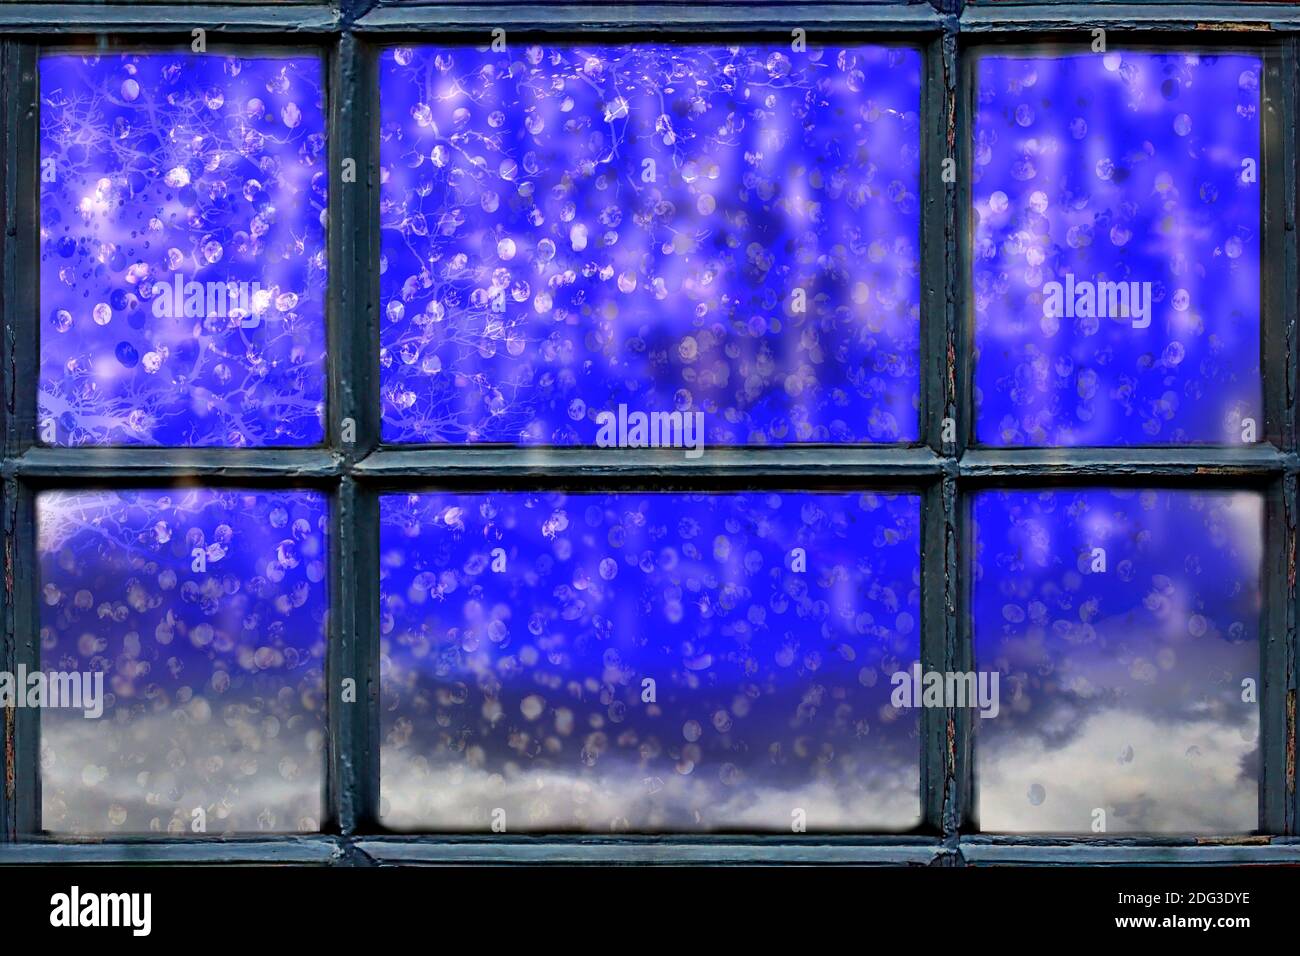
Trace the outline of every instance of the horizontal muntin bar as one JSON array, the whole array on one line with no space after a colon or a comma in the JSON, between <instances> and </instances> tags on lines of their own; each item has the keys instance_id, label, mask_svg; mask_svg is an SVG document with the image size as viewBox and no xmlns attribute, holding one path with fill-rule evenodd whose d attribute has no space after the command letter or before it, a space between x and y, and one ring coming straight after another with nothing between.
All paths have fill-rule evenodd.
<instances>
[{"instance_id":1,"label":"horizontal muntin bar","mask_svg":"<svg viewBox=\"0 0 1300 956\"><path fill-rule=\"evenodd\" d=\"M326 449L122 448L78 447L74 448L32 447L17 458L5 461L3 468L5 477L46 480L63 484L101 480L114 481L163 481L192 478L224 480L245 479L321 480L342 475L345 469L341 456Z\"/></svg>"},{"instance_id":2,"label":"horizontal muntin bar","mask_svg":"<svg viewBox=\"0 0 1300 956\"><path fill-rule=\"evenodd\" d=\"M716 479L755 479L769 485L790 479L809 485L863 481L921 485L950 473L972 484L996 484L1001 481L1063 480L1073 484L1129 483L1161 478L1210 484L1216 480L1266 479L1300 471L1300 459L1266 444L1235 448L1197 446L1160 448L974 448L957 459L941 457L925 446L806 446L705 448L700 458L686 458L684 449L480 446L382 447L349 466L341 454L325 448L293 449L34 447L3 464L4 476L57 482L169 480L195 478L225 481L244 479L326 480L350 473L363 481L406 483L471 480L568 479L667 479L686 483Z\"/></svg>"},{"instance_id":3,"label":"horizontal muntin bar","mask_svg":"<svg viewBox=\"0 0 1300 956\"><path fill-rule=\"evenodd\" d=\"M959 19L961 33L1001 33L1016 31L1084 30L1078 46L1085 51L1091 38L1085 31L1091 28L1146 30L1222 30L1240 33L1243 42L1249 42L1252 31L1267 32L1272 29L1294 29L1300 26L1300 12L1294 4L1252 3L1034 3L980 2L966 5Z\"/></svg>"},{"instance_id":4,"label":"horizontal muntin bar","mask_svg":"<svg viewBox=\"0 0 1300 956\"><path fill-rule=\"evenodd\" d=\"M456 863L659 864L814 864L827 865L898 864L931 865L943 849L937 837L913 842L819 841L815 836L806 842L736 841L721 838L698 842L681 840L585 842L580 840L547 842L429 841L362 839L354 844L358 851L379 863Z\"/></svg>"},{"instance_id":5,"label":"horizontal muntin bar","mask_svg":"<svg viewBox=\"0 0 1300 956\"><path fill-rule=\"evenodd\" d=\"M460 839L441 837L345 837L314 835L256 840L174 840L86 843L41 842L0 844L0 865L152 863L157 864L293 864L341 866L379 864L601 864L934 865L947 861L958 866L1085 864L1116 866L1261 864L1300 864L1300 842L1285 837L1266 842L1130 840L1083 838L1053 840L1029 837L966 836L953 848L934 838L809 837L804 841L715 837L685 840L680 838Z\"/></svg>"},{"instance_id":6,"label":"horizontal muntin bar","mask_svg":"<svg viewBox=\"0 0 1300 956\"><path fill-rule=\"evenodd\" d=\"M1085 29L1093 27L1138 30L1225 31L1243 34L1300 30L1300 9L1290 4L1237 2L1188 4L1171 3L1015 3L990 1L966 6L960 18L939 12L927 3L623 4L462 3L378 6L359 18L350 28L361 33L379 34L442 30L475 31L496 28L528 30L624 30L641 32L817 29L912 33L958 32L976 34ZM187 33L198 26L213 33L274 32L285 34L337 34L347 29L340 14L325 3L234 4L134 3L121 0L115 3L0 3L0 31L12 34Z\"/></svg>"},{"instance_id":7,"label":"horizontal muntin bar","mask_svg":"<svg viewBox=\"0 0 1300 956\"><path fill-rule=\"evenodd\" d=\"M189 35L193 29L201 28L211 33L268 32L292 35L296 33L331 33L341 30L341 19L328 3L285 3L222 5L187 4L85 3L0 3L0 31L15 34L169 33Z\"/></svg>"},{"instance_id":8,"label":"horizontal muntin bar","mask_svg":"<svg viewBox=\"0 0 1300 956\"><path fill-rule=\"evenodd\" d=\"M1279 864L1294 865L1300 862L1300 845L1293 842L1253 843L1201 843L1171 844L1134 842L1122 845L1094 842L1087 839L1058 843L1000 842L982 838L961 840L959 847L963 863L975 866L1004 865L1186 865Z\"/></svg>"},{"instance_id":9,"label":"horizontal muntin bar","mask_svg":"<svg viewBox=\"0 0 1300 956\"><path fill-rule=\"evenodd\" d=\"M0 866L15 864L49 865L54 864L116 864L120 863L183 864L201 863L298 864L328 865L337 861L342 852L338 840L330 837L314 836L310 837L252 841L201 840L161 842L69 843L44 842L0 844Z\"/></svg>"},{"instance_id":10,"label":"horizontal muntin bar","mask_svg":"<svg viewBox=\"0 0 1300 956\"><path fill-rule=\"evenodd\" d=\"M561 31L613 29L639 32L688 31L693 33L723 31L817 29L917 32L941 30L946 18L928 4L872 4L835 6L812 4L764 5L654 4L577 4L545 5L537 3L482 3L379 7L357 20L354 29L363 33L394 33L433 29L487 32L494 28L540 31Z\"/></svg>"},{"instance_id":11,"label":"horizontal muntin bar","mask_svg":"<svg viewBox=\"0 0 1300 956\"><path fill-rule=\"evenodd\" d=\"M967 450L958 462L959 478L969 482L994 484L1007 479L1048 479L1095 485L1110 483L1130 483L1153 479L1187 480L1210 486L1216 479L1231 481L1247 478L1270 479L1296 469L1296 456L1282 451L1271 445L1256 444L1242 447L1174 446L1162 448L976 448Z\"/></svg>"},{"instance_id":12,"label":"horizontal muntin bar","mask_svg":"<svg viewBox=\"0 0 1300 956\"><path fill-rule=\"evenodd\" d=\"M966 479L997 481L1006 478L1071 478L1091 484L1105 483L1100 479L1186 478L1208 483L1214 479L1269 478L1297 468L1296 459L1270 445L1241 447L969 449L958 459L940 457L926 447L733 447L709 449L698 459L685 459L679 449L645 449L457 447L412 449L382 448L356 463L355 474L364 479L569 476L598 477L743 477L820 479L867 478L901 482L930 479L952 472Z\"/></svg>"},{"instance_id":13,"label":"horizontal muntin bar","mask_svg":"<svg viewBox=\"0 0 1300 956\"><path fill-rule=\"evenodd\" d=\"M385 446L355 464L352 472L358 479L389 480L439 480L513 478L663 478L685 481L731 478L796 479L804 483L849 479L880 480L894 483L923 482L943 474L944 460L925 447L749 447L704 448L701 457L689 460L679 448L644 449L576 447L487 447L455 446L444 448L399 449Z\"/></svg>"}]
</instances>

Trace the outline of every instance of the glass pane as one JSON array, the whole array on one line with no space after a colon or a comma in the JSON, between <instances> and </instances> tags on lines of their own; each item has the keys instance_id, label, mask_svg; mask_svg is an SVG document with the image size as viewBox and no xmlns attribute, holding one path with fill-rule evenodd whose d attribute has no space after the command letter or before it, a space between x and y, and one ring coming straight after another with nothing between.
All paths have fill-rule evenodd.
<instances>
[{"instance_id":1,"label":"glass pane","mask_svg":"<svg viewBox=\"0 0 1300 956\"><path fill-rule=\"evenodd\" d=\"M890 706L891 677L919 656L919 499L912 495L773 493L741 494L388 494L381 499L382 815L390 827L455 831L801 831L903 829L918 823L918 718Z\"/></svg>"},{"instance_id":2,"label":"glass pane","mask_svg":"<svg viewBox=\"0 0 1300 956\"><path fill-rule=\"evenodd\" d=\"M40 58L41 219L39 440L58 445L290 446L319 444L324 439L327 161L323 78L320 58L229 58L211 54L163 53L104 56L50 55Z\"/></svg>"},{"instance_id":3,"label":"glass pane","mask_svg":"<svg viewBox=\"0 0 1300 956\"><path fill-rule=\"evenodd\" d=\"M973 155L973 303L978 441L993 445L1138 445L1255 442L1262 430L1260 269L1261 171L1260 60L1257 56L1114 52L1051 57L986 56L979 60Z\"/></svg>"},{"instance_id":4,"label":"glass pane","mask_svg":"<svg viewBox=\"0 0 1300 956\"><path fill-rule=\"evenodd\" d=\"M982 830L1092 834L1127 832L1243 833L1258 828L1258 806L1262 500L1257 493L1168 491L1083 490L978 493L974 502L975 556L973 592L974 648L978 666L1000 674L1000 709L995 719L975 719L980 823Z\"/></svg>"},{"instance_id":5,"label":"glass pane","mask_svg":"<svg viewBox=\"0 0 1300 956\"><path fill-rule=\"evenodd\" d=\"M42 818L44 829L64 834L204 833L317 830L321 816L326 729L327 503L321 492L177 488L168 490L40 492L37 501L42 667L92 688L100 680L103 692L100 707L47 709L41 712Z\"/></svg>"},{"instance_id":6,"label":"glass pane","mask_svg":"<svg viewBox=\"0 0 1300 956\"><path fill-rule=\"evenodd\" d=\"M601 414L685 412L711 445L892 442L917 440L919 376L919 52L904 48L848 47L791 52L789 45L638 44L528 47L500 53L463 47L389 49L381 59L382 435L385 442L639 445L635 432L601 436Z\"/></svg>"}]
</instances>

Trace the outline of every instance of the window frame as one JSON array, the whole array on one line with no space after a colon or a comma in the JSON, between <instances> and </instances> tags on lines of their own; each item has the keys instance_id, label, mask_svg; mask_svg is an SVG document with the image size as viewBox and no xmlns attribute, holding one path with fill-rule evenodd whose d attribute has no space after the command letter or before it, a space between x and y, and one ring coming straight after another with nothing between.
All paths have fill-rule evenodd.
<instances>
[{"instance_id":1,"label":"window frame","mask_svg":"<svg viewBox=\"0 0 1300 956\"><path fill-rule=\"evenodd\" d=\"M880 3L707 2L618 5L535 2L480 3L292 0L265 5L0 3L0 126L5 164L3 223L4 415L3 495L5 587L0 595L0 670L35 665L38 657L34 495L46 487L142 487L196 480L209 485L323 488L331 500L328 746L321 833L271 836L102 837L90 842L39 835L39 712L4 710L0 767L0 863L142 862L297 863L329 865L460 862L667 863L859 863L937 865L1020 863L1300 863L1300 804L1295 791L1297 648L1295 567L1297 491L1296 400L1298 269L1295 229L1300 6L1225 2L1188 7L1159 0L1121 5L1053 0L1036 5L989 0ZM462 835L389 833L379 823L379 494L404 489L578 488L731 490L782 487L915 491L921 495L921 656L926 670L969 670L973 666L969 609L970 492L991 487L1122 486L1254 489L1266 497L1261 639L1261 834L1253 837L997 835L978 832L970 711L921 709L920 828L902 835ZM660 40L807 34L915 45L923 56L921 103L921 401L919 442L909 445L719 447L695 461L657 449L385 445L379 442L378 53L399 42L484 42L496 28L564 40L606 34L653 36ZM1265 141L1281 146L1261 155L1263 249L1285 259L1262 277L1265 422L1257 445L1075 448L1000 448L975 445L970 389L973 331L967 300L972 66L978 52L1003 45L1062 44L1087 49L1093 28L1107 29L1114 47L1225 47L1271 50L1261 84ZM330 163L326 445L314 448L234 449L41 447L36 442L38 208L36 66L41 49L81 44L156 48L188 43L199 26L207 31L210 52L231 44L318 50L326 59ZM940 159L956 158L957 183L941 182ZM357 679L357 703L340 702L343 677ZM357 182L342 183L340 159L357 159ZM945 418L956 421L956 442L942 442ZM356 443L342 442L346 419L355 422Z\"/></svg>"}]
</instances>

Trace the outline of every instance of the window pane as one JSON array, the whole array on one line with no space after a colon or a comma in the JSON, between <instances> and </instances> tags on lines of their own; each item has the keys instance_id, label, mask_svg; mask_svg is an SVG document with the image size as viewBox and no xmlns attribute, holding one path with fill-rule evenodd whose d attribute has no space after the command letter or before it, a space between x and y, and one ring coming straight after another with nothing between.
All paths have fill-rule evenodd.
<instances>
[{"instance_id":1,"label":"window pane","mask_svg":"<svg viewBox=\"0 0 1300 956\"><path fill-rule=\"evenodd\" d=\"M170 53L105 56L49 55L40 59L41 215L39 440L48 445L286 446L319 444L324 438L327 163L323 81L320 58L228 58L207 54Z\"/></svg>"},{"instance_id":2,"label":"window pane","mask_svg":"<svg viewBox=\"0 0 1300 956\"><path fill-rule=\"evenodd\" d=\"M773 493L741 494L389 494L381 499L383 818L390 827L461 831L790 831L803 819L809 831L909 828L919 820L918 719L890 705L890 678L919 655L919 499L912 495Z\"/></svg>"},{"instance_id":3,"label":"window pane","mask_svg":"<svg viewBox=\"0 0 1300 956\"><path fill-rule=\"evenodd\" d=\"M1141 445L1256 441L1262 424L1260 353L1260 61L1259 57L1115 52L1054 57L984 57L979 60L973 169L975 373L978 440L991 445Z\"/></svg>"},{"instance_id":4,"label":"window pane","mask_svg":"<svg viewBox=\"0 0 1300 956\"><path fill-rule=\"evenodd\" d=\"M517 48L501 54L466 47L389 49L382 57L382 436L387 442L482 442L567 445L598 445L599 413L684 411L701 417L709 444L912 442L918 437L919 343L919 52L904 48L852 47L791 52L789 45L637 44Z\"/></svg>"},{"instance_id":5,"label":"window pane","mask_svg":"<svg viewBox=\"0 0 1300 956\"><path fill-rule=\"evenodd\" d=\"M975 557L973 592L974 649L979 667L1000 673L1001 707L995 719L976 719L980 825L986 831L1091 833L1103 810L1105 832L1241 833L1258 826L1260 576L1263 502L1257 493L1083 490L979 493L974 499Z\"/></svg>"},{"instance_id":6,"label":"window pane","mask_svg":"<svg viewBox=\"0 0 1300 956\"><path fill-rule=\"evenodd\" d=\"M257 831L312 831L321 819L326 724L324 675L328 602L326 498L316 491L175 490L42 492L37 499L42 667L47 671L103 678L103 716L89 720L80 709L43 709L41 716L42 817L44 829L66 834L191 833L200 818L209 834Z\"/></svg>"}]
</instances>

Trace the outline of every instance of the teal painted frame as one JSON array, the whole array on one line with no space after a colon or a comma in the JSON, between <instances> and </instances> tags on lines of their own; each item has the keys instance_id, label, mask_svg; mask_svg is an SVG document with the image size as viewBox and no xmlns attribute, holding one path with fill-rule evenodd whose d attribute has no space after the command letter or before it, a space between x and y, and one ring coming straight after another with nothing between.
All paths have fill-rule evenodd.
<instances>
[{"instance_id":1,"label":"teal painted frame","mask_svg":"<svg viewBox=\"0 0 1300 956\"><path fill-rule=\"evenodd\" d=\"M1300 4L1047 2L821 3L698 3L405 2L151 3L0 3L0 124L5 166L2 275L4 447L0 509L4 526L4 587L0 594L0 669L36 663L33 492L51 486L158 484L182 480L274 486L288 482L326 489L332 497L331 686L325 820L321 834L262 838L129 839L89 843L54 840L39 834L38 723L30 711L5 711L0 733L0 863L221 863L337 865L468 863L955 865L1300 863L1295 782L1297 448L1295 435L1297 346L1296 139ZM977 827L970 722L966 711L923 710L921 768L922 825L907 835L654 837L399 835L379 826L377 494L393 487L700 487L885 485L923 494L923 658L926 669L968 670L971 657L963 562L968 551L967 492L981 487L1086 484L1259 488L1267 501L1260 833L1216 842L1190 837L1072 839L981 834ZM669 37L809 31L916 44L927 62L923 91L922 440L914 446L717 449L695 462L645 449L611 457L591 449L477 447L393 448L378 443L377 50L406 37L464 43L496 29L562 36L608 32ZM994 449L973 446L969 394L971 346L964 281L968 220L969 65L980 50L1011 44L1087 45L1096 26L1123 37L1124 45L1247 47L1267 54L1264 243L1277 256L1264 284L1266 420L1262 444L1238 448ZM280 44L319 49L329 64L331 156L357 159L358 182L343 184L337 162L330 181L329 438L324 448L294 450L54 449L35 444L36 309L35 62L42 46L78 44L185 44L200 26L215 45ZM337 693L343 676L355 677L362 693L357 704L342 705ZM940 161L951 156L962 172L954 185L939 180ZM943 419L957 422L957 441L942 442ZM343 443L342 422L355 421L357 442Z\"/></svg>"}]
</instances>

